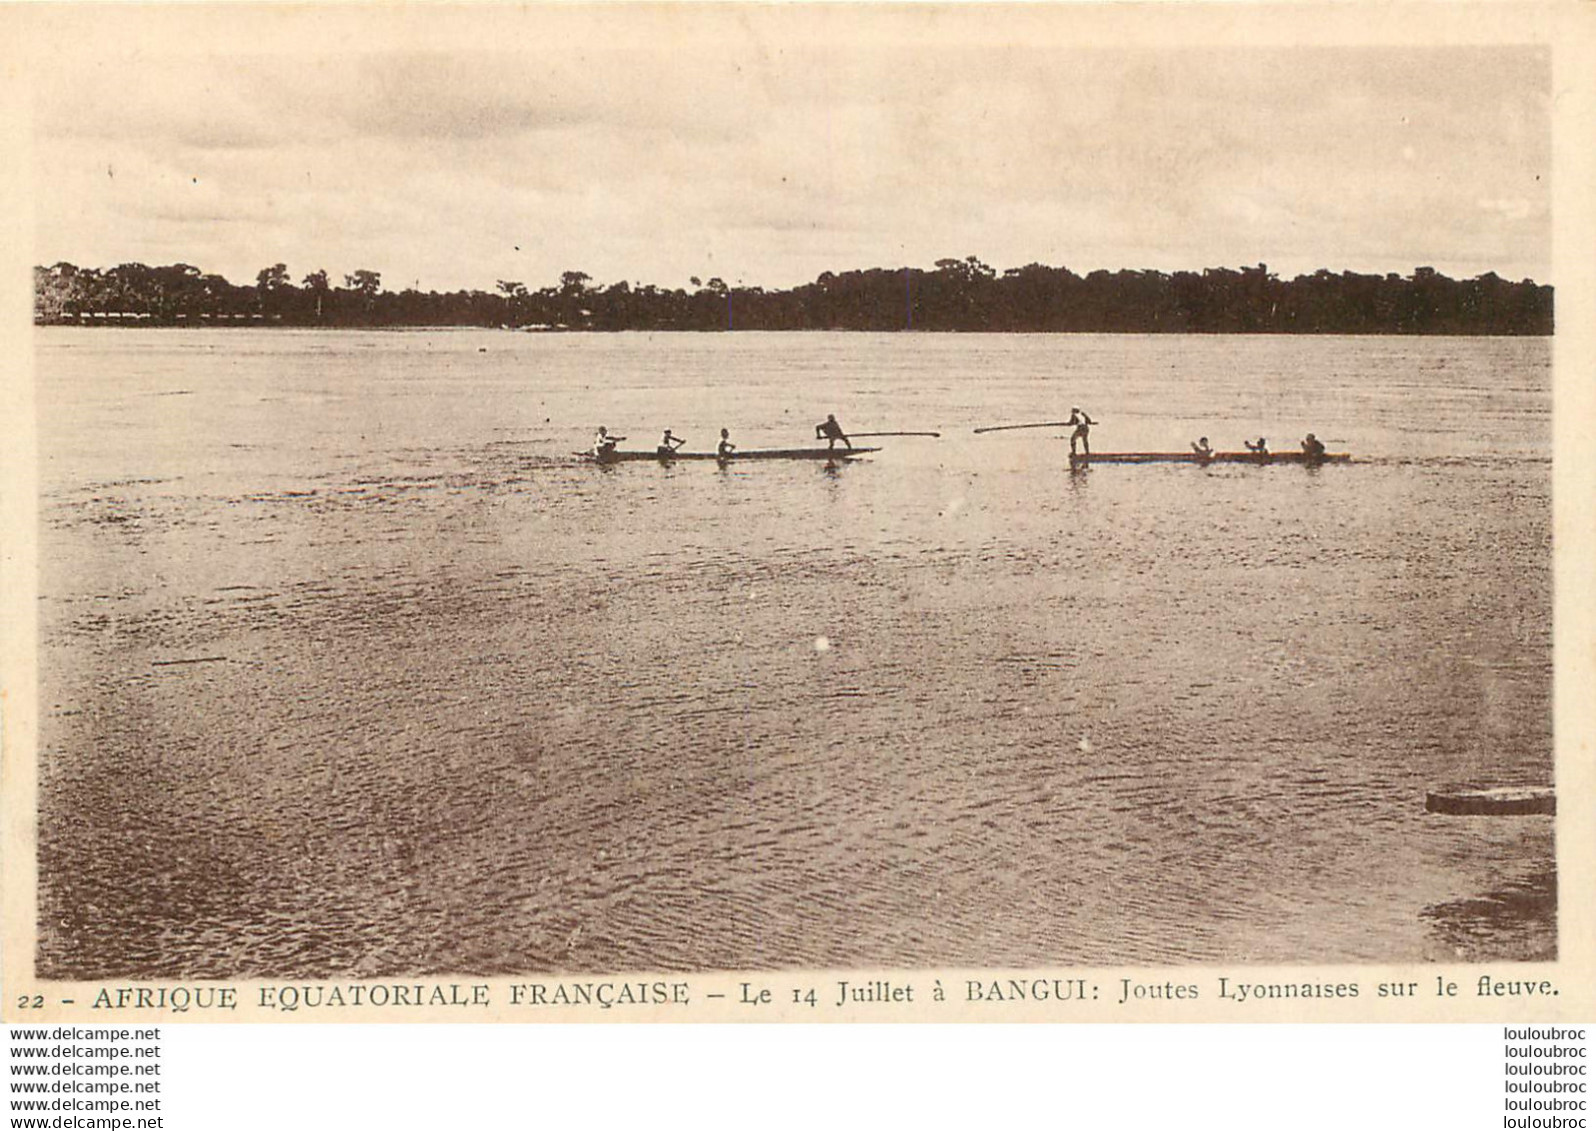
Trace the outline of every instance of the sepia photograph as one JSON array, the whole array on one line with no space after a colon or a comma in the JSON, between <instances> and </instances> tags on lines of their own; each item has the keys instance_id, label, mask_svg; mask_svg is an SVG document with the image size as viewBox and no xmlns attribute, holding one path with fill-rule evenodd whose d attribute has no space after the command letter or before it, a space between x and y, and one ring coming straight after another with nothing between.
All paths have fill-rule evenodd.
<instances>
[{"instance_id":1,"label":"sepia photograph","mask_svg":"<svg viewBox=\"0 0 1596 1131\"><path fill-rule=\"evenodd\" d=\"M734 5L40 8L25 86L31 324L22 330L33 408L30 573L12 600L35 636L6 742L12 837L7 918L39 985L522 979L511 1003L608 992L669 1005L674 976L823 970L821 1005L921 1004L910 973L960 970L959 1001L1214 998L1183 973L1221 971L1218 996L1374 997L1359 967L1477 969L1484 987L1569 957L1561 804L1554 684L1554 346L1565 325L1554 252L1555 51L1546 19L1519 35L1386 31L1358 4L1311 22L1268 8L1098 6ZM1162 970L1142 981L1058 972Z\"/></svg>"}]
</instances>

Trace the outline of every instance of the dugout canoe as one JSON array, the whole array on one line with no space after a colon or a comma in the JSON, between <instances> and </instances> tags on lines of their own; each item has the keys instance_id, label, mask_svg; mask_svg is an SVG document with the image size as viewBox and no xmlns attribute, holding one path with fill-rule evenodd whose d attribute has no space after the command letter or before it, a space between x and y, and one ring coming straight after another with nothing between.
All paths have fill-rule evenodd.
<instances>
[{"instance_id":1,"label":"dugout canoe","mask_svg":"<svg viewBox=\"0 0 1596 1131\"><path fill-rule=\"evenodd\" d=\"M804 448L786 449L755 449L739 450L724 458L714 452L680 451L667 455L654 451L616 450L600 458L590 451L575 454L592 462L606 464L625 462L643 462L712 461L734 463L763 460L845 460L882 450L875 447L859 447L851 449Z\"/></svg>"},{"instance_id":2,"label":"dugout canoe","mask_svg":"<svg viewBox=\"0 0 1596 1131\"><path fill-rule=\"evenodd\" d=\"M1248 451L1236 452L1215 452L1209 456L1189 452L1135 452L1071 453L1071 464L1131 464L1172 463L1195 464L1235 463L1260 465L1281 464L1318 465L1328 463L1346 463L1351 461L1350 453L1327 453L1312 457L1306 453L1289 451L1261 454Z\"/></svg>"},{"instance_id":3,"label":"dugout canoe","mask_svg":"<svg viewBox=\"0 0 1596 1131\"><path fill-rule=\"evenodd\" d=\"M1464 788L1433 790L1426 794L1426 811L1448 815L1556 815L1555 791L1550 787L1498 787L1494 788Z\"/></svg>"}]
</instances>

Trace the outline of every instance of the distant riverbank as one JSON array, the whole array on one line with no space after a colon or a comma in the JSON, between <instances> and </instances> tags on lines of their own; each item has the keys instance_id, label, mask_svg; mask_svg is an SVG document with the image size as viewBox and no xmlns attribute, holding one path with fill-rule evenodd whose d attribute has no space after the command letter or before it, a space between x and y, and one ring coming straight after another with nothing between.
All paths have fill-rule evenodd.
<instances>
[{"instance_id":1,"label":"distant riverbank","mask_svg":"<svg viewBox=\"0 0 1596 1131\"><path fill-rule=\"evenodd\" d=\"M1321 271L1284 281L1265 266L1178 271L1097 270L1085 275L1037 263L1000 272L971 257L938 261L935 270L905 268L823 273L815 282L784 290L728 285L721 279L691 280L691 289L627 283L600 284L581 271L564 271L558 284L533 291L517 280L498 280L495 291L383 291L380 273L359 269L335 287L325 271L312 272L295 285L282 263L262 270L250 287L186 264L157 267L128 263L104 270L63 263L35 268L34 321L40 325L283 326L338 329L451 327L502 328L541 332L815 330L1053 333L1355 334L1487 336L1543 336L1553 333L1553 288L1530 281L1510 282L1491 273L1458 281L1421 266L1408 276Z\"/></svg>"}]
</instances>

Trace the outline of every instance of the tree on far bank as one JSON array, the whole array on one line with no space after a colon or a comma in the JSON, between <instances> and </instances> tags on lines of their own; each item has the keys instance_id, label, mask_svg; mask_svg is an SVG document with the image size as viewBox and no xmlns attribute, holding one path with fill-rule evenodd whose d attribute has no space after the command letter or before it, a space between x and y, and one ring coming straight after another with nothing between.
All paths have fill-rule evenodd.
<instances>
[{"instance_id":1,"label":"tree on far bank","mask_svg":"<svg viewBox=\"0 0 1596 1131\"><path fill-rule=\"evenodd\" d=\"M316 320L320 322L324 317L324 304L331 290L331 286L327 271L323 268L306 275L302 280L301 284L305 291L314 296L314 312Z\"/></svg>"},{"instance_id":2,"label":"tree on far bank","mask_svg":"<svg viewBox=\"0 0 1596 1131\"><path fill-rule=\"evenodd\" d=\"M285 263L278 263L272 266L262 269L257 276L257 287L264 292L292 286Z\"/></svg>"},{"instance_id":3,"label":"tree on far bank","mask_svg":"<svg viewBox=\"0 0 1596 1131\"><path fill-rule=\"evenodd\" d=\"M294 289L286 265L281 262L257 272L257 291L261 313L281 317L284 306L292 303Z\"/></svg>"},{"instance_id":4,"label":"tree on far bank","mask_svg":"<svg viewBox=\"0 0 1596 1131\"><path fill-rule=\"evenodd\" d=\"M354 273L345 276L345 283L347 287L366 297L368 301L374 298L381 289L381 273L363 269L357 269Z\"/></svg>"}]
</instances>

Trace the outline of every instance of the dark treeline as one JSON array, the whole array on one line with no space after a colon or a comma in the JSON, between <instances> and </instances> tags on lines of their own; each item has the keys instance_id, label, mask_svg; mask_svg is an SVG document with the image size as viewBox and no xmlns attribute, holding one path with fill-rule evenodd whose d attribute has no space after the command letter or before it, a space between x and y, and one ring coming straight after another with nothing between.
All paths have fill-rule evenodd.
<instances>
[{"instance_id":1,"label":"dark treeline","mask_svg":"<svg viewBox=\"0 0 1596 1131\"><path fill-rule=\"evenodd\" d=\"M519 281L500 280L495 291L383 291L379 272L358 269L337 287L325 271L312 272L295 285L283 263L262 269L253 285L239 285L186 264L156 267L133 263L102 270L63 264L35 268L35 321L42 323L207 325L263 324L338 327L460 326L566 330L784 330L1545 335L1553 330L1553 290L1529 280L1509 282L1492 273L1457 281L1421 266L1410 276L1320 272L1283 281L1264 266L1169 272L1096 270L1082 277L1065 268L1034 264L999 272L973 257L939 260L933 270L910 268L824 273L816 281L784 291L728 285L717 277L676 290L623 282L603 286L581 271L565 271L557 285L531 291Z\"/></svg>"}]
</instances>

